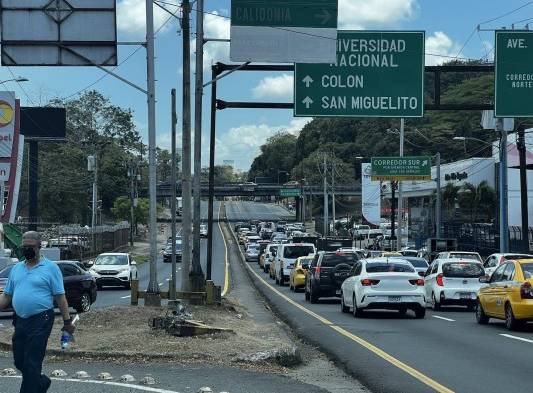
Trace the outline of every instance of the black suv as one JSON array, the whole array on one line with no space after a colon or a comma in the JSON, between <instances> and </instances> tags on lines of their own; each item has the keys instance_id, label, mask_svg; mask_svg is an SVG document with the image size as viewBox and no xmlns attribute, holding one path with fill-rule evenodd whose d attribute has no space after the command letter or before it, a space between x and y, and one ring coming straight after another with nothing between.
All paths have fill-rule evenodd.
<instances>
[{"instance_id":1,"label":"black suv","mask_svg":"<svg viewBox=\"0 0 533 393\"><path fill-rule=\"evenodd\" d=\"M341 285L348 276L352 267L359 259L357 255L353 253L331 252L326 252L322 251L317 254L312 262L308 273L306 277L305 288L305 298L312 303L316 303L320 297L340 297L340 293Z\"/></svg>"}]
</instances>

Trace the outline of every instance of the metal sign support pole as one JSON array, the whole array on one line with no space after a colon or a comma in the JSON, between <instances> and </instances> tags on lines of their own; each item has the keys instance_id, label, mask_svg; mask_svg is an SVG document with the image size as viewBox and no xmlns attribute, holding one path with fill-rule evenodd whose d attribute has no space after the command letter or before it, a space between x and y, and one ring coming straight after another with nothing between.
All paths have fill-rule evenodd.
<instances>
[{"instance_id":1,"label":"metal sign support pole","mask_svg":"<svg viewBox=\"0 0 533 393\"><path fill-rule=\"evenodd\" d=\"M508 252L509 237L508 228L508 192L507 169L507 131L504 130L503 123L503 118L498 118L496 121L496 131L500 132L500 158L499 175L500 179L499 186L500 199L499 203L500 209L500 252L504 253Z\"/></svg>"},{"instance_id":2,"label":"metal sign support pole","mask_svg":"<svg viewBox=\"0 0 533 393\"><path fill-rule=\"evenodd\" d=\"M401 250L402 246L403 226L403 190L402 181L398 181L398 220L397 218L398 226L398 235L397 250ZM400 129L400 157L404 157L404 140L405 126L405 122L404 118L401 118Z\"/></svg>"},{"instance_id":3,"label":"metal sign support pole","mask_svg":"<svg viewBox=\"0 0 533 393\"><path fill-rule=\"evenodd\" d=\"M177 163L176 160L176 127L177 123L176 106L176 89L171 89L171 139L171 157L172 161L171 168L171 175L172 193L170 206L171 210L171 235L172 239L171 260L172 265L171 280L169 299L172 301L176 301L176 287L177 283L176 270L176 197L176 185L177 181L176 168Z\"/></svg>"},{"instance_id":4,"label":"metal sign support pole","mask_svg":"<svg viewBox=\"0 0 533 393\"><path fill-rule=\"evenodd\" d=\"M149 224L150 256L150 275L145 305L154 306L159 306L161 303L160 293L157 278L157 229L156 180L156 127L155 98L155 70L154 37L153 0L146 0L146 20L147 80L148 122L149 156Z\"/></svg>"},{"instance_id":5,"label":"metal sign support pole","mask_svg":"<svg viewBox=\"0 0 533 393\"><path fill-rule=\"evenodd\" d=\"M518 129L518 141L517 145L519 152L520 179L521 201L521 215L522 237L522 252L529 254L529 232L528 217L527 174L526 148L525 141L525 131L524 126L520 125Z\"/></svg>"},{"instance_id":6,"label":"metal sign support pole","mask_svg":"<svg viewBox=\"0 0 533 393\"><path fill-rule=\"evenodd\" d=\"M435 217L436 229L436 237L441 239L442 235L441 233L442 221L442 215L441 211L442 207L442 200L441 177L441 162L440 151L436 155L436 188L437 186L436 195L436 207L435 211L436 219Z\"/></svg>"},{"instance_id":7,"label":"metal sign support pole","mask_svg":"<svg viewBox=\"0 0 533 393\"><path fill-rule=\"evenodd\" d=\"M214 222L213 224L214 208L214 173L215 159L216 115L216 104L217 84L216 79L218 75L218 68L216 65L212 67L212 78L214 82L211 85L211 97L210 142L209 173L209 190L208 213L208 237L207 258L206 279L211 281L212 274L213 244Z\"/></svg>"}]
</instances>

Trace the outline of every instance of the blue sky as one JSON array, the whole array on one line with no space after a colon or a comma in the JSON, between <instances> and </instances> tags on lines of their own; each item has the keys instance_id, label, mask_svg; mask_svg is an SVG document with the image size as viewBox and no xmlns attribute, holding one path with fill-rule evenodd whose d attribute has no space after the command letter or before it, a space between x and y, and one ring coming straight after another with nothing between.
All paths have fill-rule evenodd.
<instances>
[{"instance_id":1,"label":"blue sky","mask_svg":"<svg viewBox=\"0 0 533 393\"><path fill-rule=\"evenodd\" d=\"M339 29L397 29L426 31L426 52L455 57L466 42L460 57L475 58L492 57L494 31L474 31L478 24L496 18L524 5L521 9L495 21L483 24L480 28L491 30L516 23L515 28L523 28L529 17L533 27L533 1L513 0L340 0ZM238 169L247 170L266 138L281 130L297 133L309 119L292 117L292 110L232 110L218 111L217 124L217 161L234 160ZM31 79L23 85L26 95L16 83L6 83L9 90L15 90L23 105L29 106L43 104L53 97L67 97L80 91L104 75L101 70L90 68L48 68L10 67L11 73ZM157 35L156 44L157 110L157 146L170 148L170 88L178 88L178 100L181 93L181 37L177 20L170 20ZM290 102L292 98L292 76L287 73L241 73L230 75L218 84L218 97L224 99ZM111 99L115 104L134 109L136 125L146 141L146 96L112 77L106 77L92 87ZM118 21L119 41L138 41L144 38L144 0L118 0ZM143 86L146 79L145 52L143 48L116 69L120 75ZM217 61L228 62L229 43L208 43L204 50L206 59L205 78L210 79L210 64ZM213 15L206 15L205 28L207 37L229 38L229 19ZM203 164L208 163L209 108L210 89L204 93ZM230 0L206 0L206 12L227 16L230 8ZM123 62L136 48L122 45L119 49L119 62ZM168 15L155 7L156 28L164 23ZM447 57L426 56L426 64L437 64ZM0 80L12 78L7 67L0 67ZM181 99L178 105L178 131L181 127ZM178 4L178 0L165 0L166 3ZM177 144L181 146L181 132Z\"/></svg>"}]
</instances>

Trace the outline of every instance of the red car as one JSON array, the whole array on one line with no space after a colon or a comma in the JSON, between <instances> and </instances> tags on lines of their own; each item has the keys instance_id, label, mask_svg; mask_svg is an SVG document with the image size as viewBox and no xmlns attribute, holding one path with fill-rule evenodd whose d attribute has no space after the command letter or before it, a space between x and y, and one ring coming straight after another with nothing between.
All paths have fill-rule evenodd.
<instances>
[{"instance_id":1,"label":"red car","mask_svg":"<svg viewBox=\"0 0 533 393\"><path fill-rule=\"evenodd\" d=\"M57 263L63 275L64 286L68 303L73 308L79 313L86 312L90 310L92 304L96 301L97 295L97 289L96 282L90 273L86 271L74 262L68 261L60 261L55 263ZM4 288L7 283L8 278L13 265L9 265L0 271L0 294L3 293ZM12 311L10 310L2 310L5 311Z\"/></svg>"}]
</instances>

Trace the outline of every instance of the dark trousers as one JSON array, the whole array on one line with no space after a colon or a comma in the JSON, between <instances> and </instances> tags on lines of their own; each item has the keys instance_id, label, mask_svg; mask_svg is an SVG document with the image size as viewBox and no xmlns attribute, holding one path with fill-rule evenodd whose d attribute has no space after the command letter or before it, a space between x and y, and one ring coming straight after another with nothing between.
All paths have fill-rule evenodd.
<instances>
[{"instance_id":1,"label":"dark trousers","mask_svg":"<svg viewBox=\"0 0 533 393\"><path fill-rule=\"evenodd\" d=\"M46 376L41 374L47 343L51 332L54 320L54 310L49 310L27 318L22 318L14 315L13 320L13 324L15 327L15 332L12 339L13 347L14 363L16 367L22 374L22 381L20 393L45 393L50 385L50 379Z\"/></svg>"}]
</instances>

